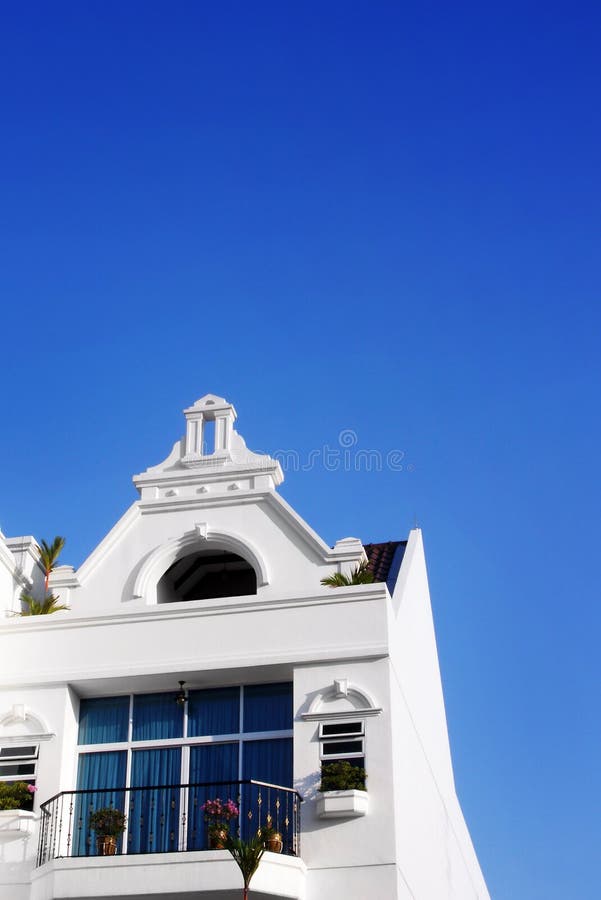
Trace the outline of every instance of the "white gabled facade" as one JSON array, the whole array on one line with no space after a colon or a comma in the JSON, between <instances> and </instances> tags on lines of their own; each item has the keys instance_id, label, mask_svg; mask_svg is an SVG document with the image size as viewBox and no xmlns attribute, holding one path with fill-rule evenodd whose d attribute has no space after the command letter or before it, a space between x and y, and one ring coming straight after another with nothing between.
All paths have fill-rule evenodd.
<instances>
[{"instance_id":1,"label":"white gabled facade","mask_svg":"<svg viewBox=\"0 0 601 900\"><path fill-rule=\"evenodd\" d=\"M96 856L75 791L79 784L97 792L81 795L94 804L104 788L132 787L130 792L110 796L128 807L131 830L143 834L155 810L134 777L150 759L176 765L186 786L209 759L217 773L225 747L240 780L285 772L277 751L292 747L293 785L302 798L300 834L287 823L282 854L266 853L251 886L253 897L349 900L469 900L489 897L455 793L421 535L417 528L409 534L396 580L334 589L319 584L324 575L353 569L366 555L360 540L346 537L330 549L276 492L283 476L276 460L250 452L234 429L235 409L223 399L209 394L185 411L187 431L164 462L133 478L141 495L78 570L62 565L51 576L51 588L70 609L50 616L15 618L21 591L42 592L43 581L32 538L0 539L0 748L36 746L34 813L0 813L0 900L40 900L118 898L232 898L241 894L239 872L226 850L207 849L204 836L191 837L192 795L187 788L171 788L173 826L161 849L126 831L118 856ZM368 791L325 797L319 792L321 752L327 749L324 729L354 729L345 748L362 746ZM128 706L128 733L102 744L82 741L79 722L89 714L102 730L102 698L114 698L115 710ZM177 691L182 680L187 701L161 707L167 724L182 707L184 737L168 737L138 705L160 703L162 693ZM255 786L240 789L243 809L260 817L269 801L280 812L293 796ZM193 715L216 722L239 702L238 724L209 736ZM122 764L126 784L100 784L102 766ZM276 720L286 706L286 690L291 690L290 721ZM214 714L203 711L221 695L226 698ZM142 735L136 744L137 715Z\"/></svg>"}]
</instances>

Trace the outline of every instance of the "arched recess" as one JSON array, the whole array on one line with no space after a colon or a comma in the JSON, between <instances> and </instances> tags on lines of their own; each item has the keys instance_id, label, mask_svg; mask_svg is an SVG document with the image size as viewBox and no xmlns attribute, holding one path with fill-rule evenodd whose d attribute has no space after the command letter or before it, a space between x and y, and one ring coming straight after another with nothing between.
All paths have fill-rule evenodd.
<instances>
[{"instance_id":1,"label":"arched recess","mask_svg":"<svg viewBox=\"0 0 601 900\"><path fill-rule=\"evenodd\" d=\"M133 594L134 599L142 599L149 605L158 604L157 586L160 579L175 562L195 552L228 551L246 561L255 572L257 588L269 584L268 570L264 560L251 542L233 533L214 531L203 524L197 526L195 531L186 533L159 546L152 551L140 569L135 582Z\"/></svg>"}]
</instances>

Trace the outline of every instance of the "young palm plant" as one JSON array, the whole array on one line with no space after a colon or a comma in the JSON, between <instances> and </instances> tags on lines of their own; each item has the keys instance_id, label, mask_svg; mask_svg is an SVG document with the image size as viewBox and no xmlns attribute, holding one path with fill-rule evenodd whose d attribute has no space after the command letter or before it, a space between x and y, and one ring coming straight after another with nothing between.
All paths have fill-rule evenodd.
<instances>
[{"instance_id":1,"label":"young palm plant","mask_svg":"<svg viewBox=\"0 0 601 900\"><path fill-rule=\"evenodd\" d=\"M56 536L50 545L43 539L38 548L42 565L44 570L45 580L45 594L48 594L49 586L49 581L50 575L56 566L60 554L65 544L65 538L60 536Z\"/></svg>"},{"instance_id":2,"label":"young palm plant","mask_svg":"<svg viewBox=\"0 0 601 900\"><path fill-rule=\"evenodd\" d=\"M47 615L62 610L70 609L67 605L60 604L56 596L49 593L49 582L50 576L56 565L60 554L65 544L65 538L57 535L49 545L44 539L38 547L41 565L44 571L44 599L40 601L25 592L20 596L25 608L21 610L20 616Z\"/></svg>"},{"instance_id":3,"label":"young palm plant","mask_svg":"<svg viewBox=\"0 0 601 900\"><path fill-rule=\"evenodd\" d=\"M26 608L20 612L20 616L47 615L59 611L69 609L68 605L60 604L57 597L51 594L47 595L43 601L39 601L24 592L20 598Z\"/></svg>"},{"instance_id":4,"label":"young palm plant","mask_svg":"<svg viewBox=\"0 0 601 900\"><path fill-rule=\"evenodd\" d=\"M353 585L374 583L374 577L368 566L368 562L364 560L356 566L356 567L349 575L337 572L320 580L323 586L337 587L344 587Z\"/></svg>"},{"instance_id":5,"label":"young palm plant","mask_svg":"<svg viewBox=\"0 0 601 900\"><path fill-rule=\"evenodd\" d=\"M256 836L248 841L243 840L239 838L228 836L226 846L239 867L244 881L243 894L243 900L248 900L249 894L249 888L251 880L258 868L262 857L265 851L264 841L261 837Z\"/></svg>"}]
</instances>

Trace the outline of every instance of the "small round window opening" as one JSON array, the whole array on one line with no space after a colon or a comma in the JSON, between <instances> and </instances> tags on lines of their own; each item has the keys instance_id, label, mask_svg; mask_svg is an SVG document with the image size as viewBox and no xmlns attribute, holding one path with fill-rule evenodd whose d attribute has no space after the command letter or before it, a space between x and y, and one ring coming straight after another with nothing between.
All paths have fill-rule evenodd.
<instances>
[{"instance_id":1,"label":"small round window opening","mask_svg":"<svg viewBox=\"0 0 601 900\"><path fill-rule=\"evenodd\" d=\"M184 602L205 599L252 595L257 593L257 584L256 573L250 564L239 555L223 550L207 550L190 554L176 561L164 574L157 585L157 603Z\"/></svg>"}]
</instances>

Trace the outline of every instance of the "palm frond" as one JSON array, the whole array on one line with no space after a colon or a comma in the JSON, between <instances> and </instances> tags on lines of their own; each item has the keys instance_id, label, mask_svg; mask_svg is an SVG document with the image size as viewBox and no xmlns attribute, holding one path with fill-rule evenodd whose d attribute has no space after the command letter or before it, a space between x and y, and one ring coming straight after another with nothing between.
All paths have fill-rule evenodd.
<instances>
[{"instance_id":1,"label":"palm frond","mask_svg":"<svg viewBox=\"0 0 601 900\"><path fill-rule=\"evenodd\" d=\"M46 615L63 610L68 610L70 607L64 604L60 604L57 597L51 594L45 597L44 601L40 601L24 592L21 596L21 600L25 607L19 614L24 617L29 616Z\"/></svg>"},{"instance_id":2,"label":"palm frond","mask_svg":"<svg viewBox=\"0 0 601 900\"><path fill-rule=\"evenodd\" d=\"M48 586L49 576L55 567L61 552L65 544L65 538L61 536L56 536L50 545L43 539L38 546L40 557L40 561L44 570L45 578L45 590L48 591Z\"/></svg>"},{"instance_id":3,"label":"palm frond","mask_svg":"<svg viewBox=\"0 0 601 900\"><path fill-rule=\"evenodd\" d=\"M364 560L356 566L356 567L349 575L337 572L320 580L323 586L336 587L343 587L361 584L366 584L373 583L375 579L372 572L368 569L368 562Z\"/></svg>"},{"instance_id":4,"label":"palm frond","mask_svg":"<svg viewBox=\"0 0 601 900\"><path fill-rule=\"evenodd\" d=\"M248 889L252 878L259 866L262 857L265 851L264 840L257 835L248 841L243 840L239 838L228 836L226 843L226 847L236 862L242 874L244 882L245 889Z\"/></svg>"}]
</instances>

